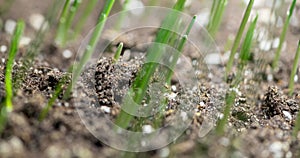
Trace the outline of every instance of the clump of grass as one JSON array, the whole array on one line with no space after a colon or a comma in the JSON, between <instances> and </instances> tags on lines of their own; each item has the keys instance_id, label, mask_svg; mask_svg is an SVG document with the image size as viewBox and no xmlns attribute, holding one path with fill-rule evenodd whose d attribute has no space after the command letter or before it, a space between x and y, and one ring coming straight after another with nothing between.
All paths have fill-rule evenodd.
<instances>
[{"instance_id":1,"label":"clump of grass","mask_svg":"<svg viewBox=\"0 0 300 158\"><path fill-rule=\"evenodd\" d=\"M17 24L15 29L14 32L13 36L11 40L11 44L6 65L5 78L5 85L6 95L5 102L1 104L0 108L0 133L2 132L5 126L8 113L12 111L13 109L12 99L13 97L12 73L13 69L13 63L18 50L19 42L24 30L25 26L25 25L24 21L20 20Z\"/></svg>"},{"instance_id":2,"label":"clump of grass","mask_svg":"<svg viewBox=\"0 0 300 158\"><path fill-rule=\"evenodd\" d=\"M98 42L105 24L108 16L115 2L115 0L107 0L103 9L102 13L101 13L99 18L98 23L93 31L93 32L89 41L88 45L87 45L83 55L77 65L74 65L73 77L72 81L73 83L76 82L79 76L82 71L84 66L90 58L91 57ZM64 96L64 99L68 99L70 96L70 95L72 88L72 82L68 87Z\"/></svg>"},{"instance_id":3,"label":"clump of grass","mask_svg":"<svg viewBox=\"0 0 300 158\"><path fill-rule=\"evenodd\" d=\"M251 12L253 6L254 0L250 0L248 4L247 8L245 12L240 26L237 34L235 38L233 46L231 50L230 56L226 66L226 79L227 77L231 71L234 62L234 58L239 46L245 28Z\"/></svg>"},{"instance_id":4,"label":"clump of grass","mask_svg":"<svg viewBox=\"0 0 300 158\"><path fill-rule=\"evenodd\" d=\"M295 83L294 79L297 72L297 70L300 58L300 39L298 43L298 48L296 52L293 65L290 77L289 86L289 95L291 96L293 94L294 90L294 81Z\"/></svg>"},{"instance_id":5,"label":"clump of grass","mask_svg":"<svg viewBox=\"0 0 300 158\"><path fill-rule=\"evenodd\" d=\"M228 0L213 0L213 1L210 13L210 19L207 28L209 33L214 37L217 32L219 28L223 18L222 18L226 7L228 2Z\"/></svg>"},{"instance_id":6,"label":"clump of grass","mask_svg":"<svg viewBox=\"0 0 300 158\"><path fill-rule=\"evenodd\" d=\"M30 67L31 67L35 57L37 56L40 51L41 45L43 44L45 36L49 29L49 27L46 27L48 21L49 26L52 26L53 25L62 2L64 2L60 0L55 0L53 4L46 14L46 19L43 23L32 42L31 42L29 47L27 50L25 55L21 60L22 65L18 68L16 76L14 79L14 89L15 91L19 89Z\"/></svg>"},{"instance_id":7,"label":"clump of grass","mask_svg":"<svg viewBox=\"0 0 300 158\"><path fill-rule=\"evenodd\" d=\"M162 51L159 45L152 45L154 46L150 47L147 53L146 58L147 61L151 61L150 63L144 64L133 83L132 86L129 90L129 95L136 104L140 105L146 93L148 84L158 65L160 59L163 55L161 51ZM168 29L175 28L176 28L179 22L178 17L178 15L172 12L165 18L166 19L162 22L162 26L159 30L156 37L155 42L156 43L168 44L169 40L170 41L173 36L173 32ZM125 112L126 111L121 110L121 111L117 118L115 123L120 127L124 128L128 127L131 120L132 120L133 116ZM182 11L184 8L185 0L178 0L175 5L174 4L173 10L178 11ZM137 109L136 110L134 106L123 105L123 106L132 108L129 110L131 111L136 111ZM186 37L184 36L181 41L182 45L180 49L182 49L184 44L186 40ZM188 33L190 29L190 27L189 26ZM195 19L194 18L192 23L193 23ZM175 47L177 46L172 46Z\"/></svg>"},{"instance_id":8,"label":"clump of grass","mask_svg":"<svg viewBox=\"0 0 300 158\"><path fill-rule=\"evenodd\" d=\"M223 117L218 123L216 129L217 134L222 135L224 134L226 124L227 124L229 118L232 105L236 104L235 103L236 94L236 90L238 87L238 86L242 80L242 75L244 71L244 69L248 63L250 59L251 50L253 39L253 37L257 22L258 18L258 15L256 15L256 16L249 26L247 33L242 45L241 52L239 58L239 67L237 75L234 80L232 85L231 86L232 88L226 93L225 102L224 116Z\"/></svg>"},{"instance_id":9,"label":"clump of grass","mask_svg":"<svg viewBox=\"0 0 300 158\"><path fill-rule=\"evenodd\" d=\"M66 42L68 39L68 34L71 27L71 25L73 21L77 11L81 3L81 0L74 0L74 1L71 5L71 1L70 0L66 0L64 5L63 10L60 17L57 33L56 38L56 43L62 46L65 46Z\"/></svg>"},{"instance_id":10,"label":"clump of grass","mask_svg":"<svg viewBox=\"0 0 300 158\"><path fill-rule=\"evenodd\" d=\"M296 4L296 0L293 0L293 1L287 13L287 17L284 24L283 30L280 36L280 40L279 45L276 51L274 60L273 61L272 66L273 70L277 71L275 70L278 68L278 64L280 57L280 55L282 50L283 44L285 40L286 35L290 22L291 18L295 8Z\"/></svg>"}]
</instances>

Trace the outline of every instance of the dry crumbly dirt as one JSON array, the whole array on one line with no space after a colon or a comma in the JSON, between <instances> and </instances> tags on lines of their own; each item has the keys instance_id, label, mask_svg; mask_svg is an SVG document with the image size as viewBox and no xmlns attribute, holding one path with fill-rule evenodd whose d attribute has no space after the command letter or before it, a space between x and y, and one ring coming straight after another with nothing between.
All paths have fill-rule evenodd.
<instances>
[{"instance_id":1,"label":"dry crumbly dirt","mask_svg":"<svg viewBox=\"0 0 300 158\"><path fill-rule=\"evenodd\" d=\"M278 73L273 75L274 81L268 81L270 61L265 61L264 67L260 71L256 77L249 77L249 80L242 82L240 92L232 109L230 120L226 134L221 137L215 135L213 131L203 138L199 138L199 128L204 117L196 113L204 109L199 105L195 105L196 110L192 124L176 142L163 149L142 153L126 153L110 148L92 135L83 124L74 105L74 98L63 102L62 93L44 121L38 122L38 116L47 103L60 79L65 75L70 75L66 70L67 65L72 64L72 59L64 60L59 52L63 51L51 44L45 44L42 50L46 54L38 57L33 66L26 75L26 78L20 90L18 90L14 99L14 111L9 115L6 128L0 136L0 157L122 157L160 157L168 152L170 157L300 157L299 133L296 142L292 140L291 135L299 109L300 97L300 86L296 83L295 95L288 97L287 86L291 64L291 57L284 58L281 62L281 67ZM97 91L100 104L114 108L110 89L114 76L109 73L112 68L102 69L104 64L110 68L110 53L106 53L107 58L100 60L98 64L96 77L104 79L96 83L95 91ZM206 107L220 109L213 104L214 94L223 90L222 85L213 87L204 83L197 86L197 91L193 93L200 98L198 102L203 102ZM4 101L5 95L4 78L5 60L0 62L0 101ZM287 41L292 41L300 37L297 28L287 36ZM1 31L0 36L1 44L9 44L10 36ZM132 71L138 67L135 62L123 61L122 64L131 64ZM253 62L247 67L250 71L254 69L257 63ZM226 28L221 28L221 34L228 34ZM217 39L219 43L224 43L228 38ZM1 53L1 60L6 58L7 54ZM132 45L132 41L125 41L125 45ZM111 80L102 78L108 74ZM20 53L25 52L26 48L21 48ZM114 113L118 113L119 109L115 108ZM15 16L19 18L20 10ZM252 80L260 82L251 83ZM15 68L20 63L16 62ZM231 7L228 11L233 12ZM103 84L107 84L104 88Z\"/></svg>"}]
</instances>

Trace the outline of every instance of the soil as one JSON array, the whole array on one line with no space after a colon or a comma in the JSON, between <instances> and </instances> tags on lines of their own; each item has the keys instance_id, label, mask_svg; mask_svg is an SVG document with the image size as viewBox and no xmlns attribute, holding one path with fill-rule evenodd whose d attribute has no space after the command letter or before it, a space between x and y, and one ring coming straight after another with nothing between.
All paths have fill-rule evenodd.
<instances>
[{"instance_id":1,"label":"soil","mask_svg":"<svg viewBox=\"0 0 300 158\"><path fill-rule=\"evenodd\" d=\"M40 53L27 73L24 81L13 100L14 110L9 114L5 130L0 135L0 157L300 157L300 132L296 140L292 139L293 126L300 107L300 85L298 80L295 84L295 93L289 97L287 89L294 53L288 53L281 58L279 73L271 73L270 68L272 58L267 53L272 53L275 49L264 52L255 49L253 53L253 59L246 68L248 73L237 91L237 97L231 111L228 127L223 136L217 136L213 129L205 137L201 137L202 132L200 128L204 119L212 118L214 123L221 117L224 104L216 103L215 99L223 98L226 91L227 85L216 83L210 84L211 78L199 76L202 82L194 86L198 87L189 93L183 93L177 79L172 79L172 84L177 90L170 90L170 93L175 93L181 97L190 100L194 99L198 104L193 105L194 110L192 123L186 131L173 143L161 149L140 153L133 153L120 151L107 146L94 136L84 125L74 105L75 99L63 100L64 90L59 96L46 118L42 122L38 119L42 110L52 96L56 86L64 76L68 76L70 83L71 75L66 69L75 59L74 55L70 58L64 58L62 53L65 49L58 47L50 40L45 42ZM97 102L98 107L92 107L95 111L102 110L112 119L116 117L120 111L120 107L115 100L118 96L114 93L114 83L123 81L131 84L141 66L141 52L145 48L131 49L137 41L148 41L154 38L153 30L147 37L141 29L140 35L134 37L130 36L116 40L95 65L91 67L96 73L91 74L86 70L85 75L94 75L95 87L91 87L98 96L90 102ZM216 42L221 49L222 54L226 54L225 44L229 35L235 33L238 28L237 21L241 19L236 12L242 13L239 0L231 1L225 15L224 25L218 34ZM28 10L16 9L16 3L31 8L36 12L43 13L48 5L47 3L37 3L32 0L26 4L21 0L16 0L11 10L1 16L1 20L21 18L28 14ZM120 41L124 42L127 50L131 51L130 56L125 59L124 55L116 64L112 64L112 53ZM5 95L4 76L7 53L0 53L0 102L4 101ZM287 48L284 52L295 52L296 48L294 45L300 36L299 32L300 26L291 29L287 36ZM168 99L169 106L163 115L163 122L167 122L176 111L174 107L179 101L177 97L176 100ZM9 45L11 36L2 29L0 33L0 45ZM29 47L22 47L14 65L14 76L17 69L22 63L18 62ZM82 36L92 27L98 12L94 12L88 22L90 26L86 26ZM77 52L79 40L68 46L69 51ZM211 70L218 74L224 65L220 64ZM30 26L26 33L29 37L34 34L34 30ZM274 37L280 33L279 29L273 32ZM118 6L113 11L118 12ZM298 12L300 9L300 5L297 5ZM194 57L190 54L191 61ZM109 108L109 112L103 110ZM192 6L191 12L195 11ZM84 90L87 94L92 93ZM27 6L32 3L36 5Z\"/></svg>"}]
</instances>

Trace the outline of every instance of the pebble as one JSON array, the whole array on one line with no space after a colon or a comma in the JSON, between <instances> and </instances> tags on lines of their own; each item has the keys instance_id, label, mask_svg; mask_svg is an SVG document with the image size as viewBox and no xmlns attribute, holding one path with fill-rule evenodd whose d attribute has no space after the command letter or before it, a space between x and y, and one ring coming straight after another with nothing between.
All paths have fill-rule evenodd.
<instances>
[{"instance_id":1,"label":"pebble","mask_svg":"<svg viewBox=\"0 0 300 158\"><path fill-rule=\"evenodd\" d=\"M270 50L272 45L272 41L268 40L264 40L260 42L259 46L260 50L267 51L269 51Z\"/></svg>"},{"instance_id":2,"label":"pebble","mask_svg":"<svg viewBox=\"0 0 300 158\"><path fill-rule=\"evenodd\" d=\"M174 93L177 89L178 88L174 85L173 86L172 84L171 89Z\"/></svg>"},{"instance_id":3,"label":"pebble","mask_svg":"<svg viewBox=\"0 0 300 158\"><path fill-rule=\"evenodd\" d=\"M269 146L269 150L273 153L274 158L276 157L277 158L283 157L282 147L282 143L278 141L273 143Z\"/></svg>"},{"instance_id":4,"label":"pebble","mask_svg":"<svg viewBox=\"0 0 300 158\"><path fill-rule=\"evenodd\" d=\"M5 45L1 45L0 48L0 52L2 52L3 53L7 51L7 46Z\"/></svg>"},{"instance_id":5,"label":"pebble","mask_svg":"<svg viewBox=\"0 0 300 158\"><path fill-rule=\"evenodd\" d=\"M291 114L287 111L282 111L285 117L288 118L289 122L290 120L291 122L292 118Z\"/></svg>"},{"instance_id":6,"label":"pebble","mask_svg":"<svg viewBox=\"0 0 300 158\"><path fill-rule=\"evenodd\" d=\"M131 52L128 48L126 51L125 49L123 56L122 57L123 61L129 61L131 54Z\"/></svg>"},{"instance_id":7,"label":"pebble","mask_svg":"<svg viewBox=\"0 0 300 158\"><path fill-rule=\"evenodd\" d=\"M106 113L110 113L111 111L111 109L109 107L105 106L101 106L100 109Z\"/></svg>"},{"instance_id":8,"label":"pebble","mask_svg":"<svg viewBox=\"0 0 300 158\"><path fill-rule=\"evenodd\" d=\"M202 10L200 10L202 11L197 14L197 23L201 25L201 26L205 26L208 25L209 21L210 14L210 10L206 8Z\"/></svg>"},{"instance_id":9,"label":"pebble","mask_svg":"<svg viewBox=\"0 0 300 158\"><path fill-rule=\"evenodd\" d=\"M4 28L5 32L12 35L16 26L16 21L15 21L11 19L7 19L9 20L6 20Z\"/></svg>"},{"instance_id":10,"label":"pebble","mask_svg":"<svg viewBox=\"0 0 300 158\"><path fill-rule=\"evenodd\" d=\"M188 118L187 113L182 111L180 114L180 116L181 116L183 121L186 121Z\"/></svg>"},{"instance_id":11,"label":"pebble","mask_svg":"<svg viewBox=\"0 0 300 158\"><path fill-rule=\"evenodd\" d=\"M164 147L166 148L163 148L158 151L159 153L159 157L164 158L168 157L170 153L170 151L168 147Z\"/></svg>"},{"instance_id":12,"label":"pebble","mask_svg":"<svg viewBox=\"0 0 300 158\"><path fill-rule=\"evenodd\" d=\"M150 125L145 125L141 127L143 128L142 129L143 133L144 133L148 134L153 132L154 130L152 126Z\"/></svg>"},{"instance_id":13,"label":"pebble","mask_svg":"<svg viewBox=\"0 0 300 158\"><path fill-rule=\"evenodd\" d=\"M32 14L29 18L29 22L32 27L37 31L43 26L43 22L45 21L45 17L43 15L39 14ZM43 29L44 30L46 29L47 25L45 25Z\"/></svg>"},{"instance_id":14,"label":"pebble","mask_svg":"<svg viewBox=\"0 0 300 158\"><path fill-rule=\"evenodd\" d=\"M64 53L62 53L64 58L68 59L72 57L73 53L73 52L67 49L62 52Z\"/></svg>"},{"instance_id":15,"label":"pebble","mask_svg":"<svg viewBox=\"0 0 300 158\"><path fill-rule=\"evenodd\" d=\"M221 137L223 138L219 139L219 143L225 147L226 147L230 144L230 140L228 138L224 137Z\"/></svg>"},{"instance_id":16,"label":"pebble","mask_svg":"<svg viewBox=\"0 0 300 158\"><path fill-rule=\"evenodd\" d=\"M280 42L280 38L278 37L274 39L272 44L272 48L275 49L279 47Z\"/></svg>"},{"instance_id":17,"label":"pebble","mask_svg":"<svg viewBox=\"0 0 300 158\"><path fill-rule=\"evenodd\" d=\"M211 53L213 54L208 54L205 58L206 63L212 65L216 65L221 63L221 58L219 54L217 53Z\"/></svg>"},{"instance_id":18,"label":"pebble","mask_svg":"<svg viewBox=\"0 0 300 158\"><path fill-rule=\"evenodd\" d=\"M295 75L294 80L294 82L298 82L298 75Z\"/></svg>"},{"instance_id":19,"label":"pebble","mask_svg":"<svg viewBox=\"0 0 300 158\"><path fill-rule=\"evenodd\" d=\"M141 9L144 8L144 3L143 5L142 1L136 0L132 0L130 1L129 2L127 8L133 15L139 15L143 14L144 10L145 9ZM137 9L138 8L140 9Z\"/></svg>"},{"instance_id":20,"label":"pebble","mask_svg":"<svg viewBox=\"0 0 300 158\"><path fill-rule=\"evenodd\" d=\"M274 14L273 15L270 8L261 8L263 9L258 9L256 14L258 14L259 15L258 22L268 24L275 24L276 20L276 18Z\"/></svg>"},{"instance_id":21,"label":"pebble","mask_svg":"<svg viewBox=\"0 0 300 158\"><path fill-rule=\"evenodd\" d=\"M20 41L19 46L26 46L30 44L31 40L31 38L23 36L24 37L21 37Z\"/></svg>"}]
</instances>

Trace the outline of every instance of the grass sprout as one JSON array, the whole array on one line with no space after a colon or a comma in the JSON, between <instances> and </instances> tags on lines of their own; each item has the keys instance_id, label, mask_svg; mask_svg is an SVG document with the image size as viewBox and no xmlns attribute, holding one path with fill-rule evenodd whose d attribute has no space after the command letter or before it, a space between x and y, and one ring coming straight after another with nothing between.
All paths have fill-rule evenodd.
<instances>
[{"instance_id":1,"label":"grass sprout","mask_svg":"<svg viewBox=\"0 0 300 158\"><path fill-rule=\"evenodd\" d=\"M233 85L231 85L232 88L227 92L225 100L225 104L224 115L222 119L218 122L216 129L217 134L222 135L224 134L226 124L227 124L230 115L231 109L231 108L235 103L236 93L235 89L239 88L238 87L238 86L242 80L242 75L244 71L244 69L248 62L250 58L251 49L253 40L254 33L256 26L258 18L258 15L256 15L256 16L249 26L247 33L242 45L241 52L239 58L239 63L240 61L238 72L233 82Z\"/></svg>"},{"instance_id":2,"label":"grass sprout","mask_svg":"<svg viewBox=\"0 0 300 158\"><path fill-rule=\"evenodd\" d=\"M118 47L113 59L113 62L116 63L119 59L123 49L123 43L121 42Z\"/></svg>"},{"instance_id":3,"label":"grass sprout","mask_svg":"<svg viewBox=\"0 0 300 158\"><path fill-rule=\"evenodd\" d=\"M247 8L245 12L240 26L237 34L235 38L233 46L231 50L230 56L226 66L226 79L227 77L231 71L234 62L234 58L240 43L242 36L248 20L254 3L254 0L250 0L248 4Z\"/></svg>"},{"instance_id":4,"label":"grass sprout","mask_svg":"<svg viewBox=\"0 0 300 158\"><path fill-rule=\"evenodd\" d=\"M59 21L57 32L56 39L55 38L56 43L60 44L60 46L63 42L65 34L66 26L66 20L67 22L69 8L71 4L71 0L66 0L64 4L64 5Z\"/></svg>"},{"instance_id":5,"label":"grass sprout","mask_svg":"<svg viewBox=\"0 0 300 158\"><path fill-rule=\"evenodd\" d=\"M77 37L80 33L82 29L88 18L94 9L97 4L98 0L89 0L86 7L85 8L83 12L82 17L81 15L76 25L75 26L74 31L73 38L77 38Z\"/></svg>"},{"instance_id":6,"label":"grass sprout","mask_svg":"<svg viewBox=\"0 0 300 158\"><path fill-rule=\"evenodd\" d=\"M296 5L296 0L293 0L293 1L287 13L287 18L286 18L282 32L280 36L280 40L279 45L275 53L275 55L272 65L273 70L277 70L278 66L279 58L280 60L280 55L282 50L283 44L285 40L286 35L290 22L293 13Z\"/></svg>"},{"instance_id":7,"label":"grass sprout","mask_svg":"<svg viewBox=\"0 0 300 158\"><path fill-rule=\"evenodd\" d=\"M228 2L228 0L213 0L213 2L210 13L210 19L207 28L209 33L214 37L218 30L220 26L224 12Z\"/></svg>"},{"instance_id":8,"label":"grass sprout","mask_svg":"<svg viewBox=\"0 0 300 158\"><path fill-rule=\"evenodd\" d=\"M143 65L142 69L141 69L132 85L132 86L129 91L129 93L135 103L139 105L142 101L146 93L148 84L158 65L158 62L154 62L159 60L162 56L161 51L162 48L159 47L159 45L152 45L154 46L150 47L147 53L146 58L147 61L153 61L151 62ZM168 43L173 34L172 35L173 32L165 28L176 28L179 20L178 19L178 15L173 12L171 12L163 21L161 27L159 30L155 39L155 43L159 43L166 44ZM115 123L120 127L124 128L128 127L129 124L133 117L133 116L129 114L122 110L121 111L117 118ZM174 4L173 10L178 11L182 11L184 8L185 0L178 0L175 5ZM136 110L135 107L131 106L133 112L134 111Z\"/></svg>"},{"instance_id":9,"label":"grass sprout","mask_svg":"<svg viewBox=\"0 0 300 158\"><path fill-rule=\"evenodd\" d=\"M100 37L106 21L115 2L115 0L107 0L103 9L102 13L101 13L99 18L98 23L93 31L93 32L89 41L88 45L87 45L83 55L78 64L79 65L74 65L74 71L73 78L72 82L75 82L76 82L79 76L82 71L84 66L90 58L91 57L98 42ZM64 96L64 99L68 99L70 96L72 88L72 83L68 86L68 87L66 92Z\"/></svg>"},{"instance_id":10,"label":"grass sprout","mask_svg":"<svg viewBox=\"0 0 300 158\"><path fill-rule=\"evenodd\" d=\"M6 100L5 102L7 111L10 112L13 110L12 100L13 94L12 77L13 65L14 59L18 50L19 42L24 30L25 26L25 25L24 21L18 21L11 41L11 46L9 51L8 58L6 66L5 79L6 98Z\"/></svg>"},{"instance_id":11,"label":"grass sprout","mask_svg":"<svg viewBox=\"0 0 300 158\"><path fill-rule=\"evenodd\" d=\"M4 102L1 103L0 110L0 132L1 134L5 127L8 114L9 113L13 110L13 106L12 102L13 94L12 76L13 66L14 60L18 50L19 42L24 30L25 26L25 25L24 21L20 20L21 21L18 21L15 29L14 32L13 36L11 40L11 44L6 65L5 76L5 83L6 97L4 101Z\"/></svg>"},{"instance_id":12,"label":"grass sprout","mask_svg":"<svg viewBox=\"0 0 300 158\"><path fill-rule=\"evenodd\" d=\"M46 19L43 23L39 30L36 34L34 39L30 44L29 48L27 50L25 55L21 60L22 64L21 67L18 68L16 76L14 79L14 89L15 91L20 88L26 75L34 60L34 59L38 54L47 32L48 32L49 28L49 27L46 27L48 22L48 26L52 26L58 14L57 14L61 5L61 3L64 1L59 0L55 0L53 4L46 14Z\"/></svg>"},{"instance_id":13,"label":"grass sprout","mask_svg":"<svg viewBox=\"0 0 300 158\"><path fill-rule=\"evenodd\" d=\"M294 79L297 72L298 64L299 66L300 54L300 41L299 39L298 46L295 56L293 65L290 77L289 86L289 95L291 96L293 94L294 90L294 81L295 83Z\"/></svg>"}]
</instances>

